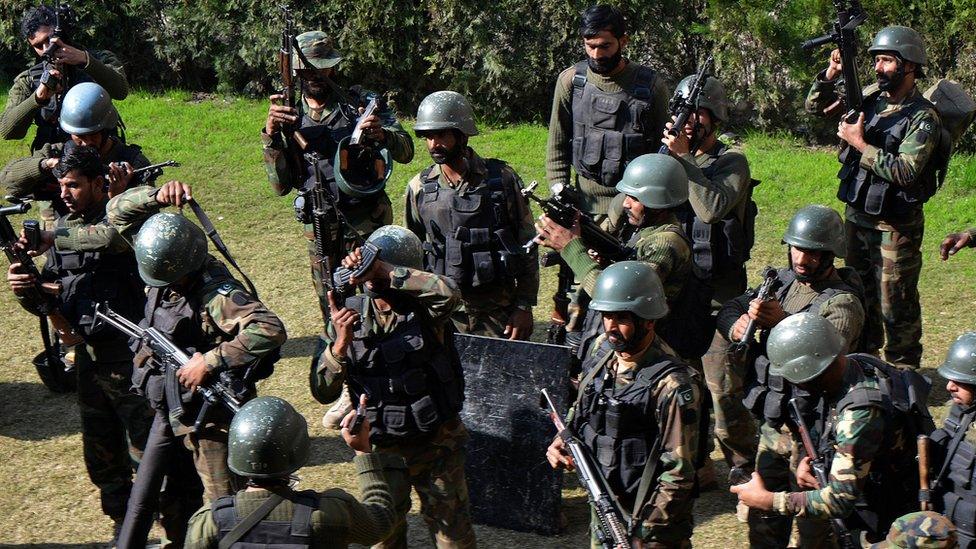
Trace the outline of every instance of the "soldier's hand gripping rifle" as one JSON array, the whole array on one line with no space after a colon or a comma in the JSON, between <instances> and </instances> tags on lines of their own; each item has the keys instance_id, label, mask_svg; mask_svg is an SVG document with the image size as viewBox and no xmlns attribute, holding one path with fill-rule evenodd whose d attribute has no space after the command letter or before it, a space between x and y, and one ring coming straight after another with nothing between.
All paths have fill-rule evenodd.
<instances>
[{"instance_id":1,"label":"soldier's hand gripping rifle","mask_svg":"<svg viewBox=\"0 0 976 549\"><path fill-rule=\"evenodd\" d=\"M289 6L280 6L284 22L284 27L281 34L281 42L278 54L281 79L283 88L281 93L284 97L285 106L295 109L297 108L295 85L296 74L293 65L293 55L297 54L304 58L297 43L293 17ZM307 146L307 140L298 132L293 129L283 130L283 134L297 145L303 151Z\"/></svg>"},{"instance_id":2,"label":"soldier's hand gripping rifle","mask_svg":"<svg viewBox=\"0 0 976 549\"><path fill-rule=\"evenodd\" d=\"M858 52L857 27L866 21L867 16L858 0L834 0L833 4L837 13L837 19L834 23L832 32L803 42L801 47L806 51L828 43L832 43L839 49L842 61L842 77L837 80L837 85L843 89L843 105L847 110L843 117L847 123L856 123L864 101L858 73L856 56ZM839 105L835 103L827 108L825 112L833 111Z\"/></svg>"},{"instance_id":3,"label":"soldier's hand gripping rifle","mask_svg":"<svg viewBox=\"0 0 976 549\"><path fill-rule=\"evenodd\" d=\"M57 122L63 97L67 90L65 69L62 62L55 57L55 53L60 49L59 45L50 43L55 38L65 40L64 20L68 18L70 8L58 0L55 4L54 10L54 25L49 36L49 44L40 55L44 61L43 70L39 83L50 89L53 93L48 103L41 108L41 114L42 118L51 122ZM56 70L62 74L60 78L51 74L50 70Z\"/></svg>"},{"instance_id":4,"label":"soldier's hand gripping rifle","mask_svg":"<svg viewBox=\"0 0 976 549\"><path fill-rule=\"evenodd\" d=\"M148 346L154 358L163 370L165 393L170 418L179 419L183 414L183 408L177 370L190 361L191 357L162 333L153 327L143 328L111 310L107 305L101 304L96 307L94 315L96 322L103 322ZM203 403L193 425L193 432L197 432L202 425L211 406L217 404L222 405L235 414L244 404L247 399L246 388L237 380L232 378L229 372L222 372L217 378L212 377L196 388L203 398Z\"/></svg>"},{"instance_id":5,"label":"soldier's hand gripping rifle","mask_svg":"<svg viewBox=\"0 0 976 549\"><path fill-rule=\"evenodd\" d=\"M675 138L682 132L691 114L697 113L699 98L704 88L705 83L710 74L714 61L713 56L709 55L696 74L687 97L683 96L678 89L673 95L669 106L670 113L675 119L667 133ZM669 154L669 146L662 145L659 149L658 154ZM697 148L697 143L690 143L690 149L693 153Z\"/></svg>"},{"instance_id":6,"label":"soldier's hand gripping rifle","mask_svg":"<svg viewBox=\"0 0 976 549\"><path fill-rule=\"evenodd\" d=\"M587 492L589 501L597 515L599 528L598 536L606 549L628 549L631 545L628 534L629 530L627 516L616 497L610 489L607 481L584 447L569 427L565 425L546 389L542 389L540 404L547 411L556 428L558 436L561 438L574 461L575 471L580 483Z\"/></svg>"},{"instance_id":7,"label":"soldier's hand gripping rifle","mask_svg":"<svg viewBox=\"0 0 976 549\"><path fill-rule=\"evenodd\" d=\"M818 483L818 490L829 485L828 477L823 458L816 451L809 431L803 418L802 413L795 398L791 398L789 402L791 416L797 427L806 453L810 459L811 468ZM831 518L830 523L836 537L838 545L843 549L858 549L860 545L845 524L842 518Z\"/></svg>"},{"instance_id":8,"label":"soldier's hand gripping rifle","mask_svg":"<svg viewBox=\"0 0 976 549\"><path fill-rule=\"evenodd\" d=\"M755 336L758 326L755 319L750 319L741 340L732 343L728 349L728 355L733 364L744 364L747 358L751 345L755 340ZM763 271L763 281L757 292L756 298L763 301L769 301L774 299L777 288L777 272L773 267L767 266Z\"/></svg>"},{"instance_id":9,"label":"soldier's hand gripping rifle","mask_svg":"<svg viewBox=\"0 0 976 549\"><path fill-rule=\"evenodd\" d=\"M47 329L45 317L50 320L58 336L65 345L73 345L81 342L81 337L77 335L69 322L58 310L55 296L59 289L55 285L49 288L41 283L41 276L31 256L27 254L27 250L15 246L19 239L7 216L26 213L32 207L28 201L0 208L0 245L11 264L16 263L20 264L18 271L23 274L31 275L35 282L33 288L23 296L31 311L40 316L43 324L42 332ZM50 346L46 344L46 350Z\"/></svg>"}]
</instances>

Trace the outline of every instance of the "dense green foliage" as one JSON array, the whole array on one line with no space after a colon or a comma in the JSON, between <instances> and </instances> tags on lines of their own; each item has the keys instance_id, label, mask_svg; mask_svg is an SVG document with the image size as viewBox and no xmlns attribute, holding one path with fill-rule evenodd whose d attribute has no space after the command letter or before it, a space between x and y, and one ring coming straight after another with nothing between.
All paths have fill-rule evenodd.
<instances>
[{"instance_id":1,"label":"dense green foliage","mask_svg":"<svg viewBox=\"0 0 976 549\"><path fill-rule=\"evenodd\" d=\"M552 86L558 72L583 56L577 34L579 12L590 3L578 0L499 0L489 3L466 0L338 0L314 2L292 1L299 29L322 28L332 33L346 60L341 67L346 81L389 93L402 111L411 115L422 97L433 90L450 88L469 96L482 116L499 122L548 120ZM719 76L729 86L734 104L734 128L784 129L831 140L829 128L802 113L802 100L812 76L825 65L827 51L803 52L798 43L827 30L834 15L830 0L693 0L688 2L620 0L633 32L629 56L654 67L672 84L692 70L708 51L715 51ZM106 47L126 60L131 81L150 88L181 88L227 93L268 94L276 83L276 53L281 25L278 3L265 0L128 0L124 2L96 0L75 4L82 23L76 41L90 47ZM869 19L859 32L865 47L878 28L892 23L912 26L925 35L931 61L930 77L949 75L976 90L976 44L970 38L976 29L976 5L970 0L865 0ZM29 53L17 30L22 9L33 2L10 0L0 3L0 67L12 75L28 63ZM866 51L860 58L866 83L874 80ZM976 141L969 136L968 150Z\"/></svg>"}]
</instances>

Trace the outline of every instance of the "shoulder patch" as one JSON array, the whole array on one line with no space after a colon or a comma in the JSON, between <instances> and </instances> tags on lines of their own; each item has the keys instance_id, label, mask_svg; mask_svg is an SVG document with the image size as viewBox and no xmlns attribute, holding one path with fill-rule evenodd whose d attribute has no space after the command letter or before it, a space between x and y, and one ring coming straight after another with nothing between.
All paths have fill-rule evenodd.
<instances>
[{"instance_id":1,"label":"shoulder patch","mask_svg":"<svg viewBox=\"0 0 976 549\"><path fill-rule=\"evenodd\" d=\"M228 283L224 283L219 287L217 288L217 292L223 296L227 296L231 294L236 287L232 284Z\"/></svg>"},{"instance_id":2,"label":"shoulder patch","mask_svg":"<svg viewBox=\"0 0 976 549\"><path fill-rule=\"evenodd\" d=\"M232 294L231 299L235 304L239 306L243 306L247 305L250 301L247 294L243 291L239 291Z\"/></svg>"},{"instance_id":3,"label":"shoulder patch","mask_svg":"<svg viewBox=\"0 0 976 549\"><path fill-rule=\"evenodd\" d=\"M693 402L694 398L694 394L693 389L690 385L684 384L678 387L677 394L678 405L683 407L688 405Z\"/></svg>"}]
</instances>

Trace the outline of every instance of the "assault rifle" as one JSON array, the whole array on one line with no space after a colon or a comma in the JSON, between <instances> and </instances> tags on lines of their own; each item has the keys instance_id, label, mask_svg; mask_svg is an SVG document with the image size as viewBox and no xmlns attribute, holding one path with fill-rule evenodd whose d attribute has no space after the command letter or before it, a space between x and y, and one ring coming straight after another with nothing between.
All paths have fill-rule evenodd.
<instances>
[{"instance_id":1,"label":"assault rifle","mask_svg":"<svg viewBox=\"0 0 976 549\"><path fill-rule=\"evenodd\" d=\"M795 398L791 398L789 402L791 415L799 431L804 448L811 461L811 467L818 484L818 488L823 488L829 484L824 460L816 451L809 431L803 418L798 404ZM830 522L839 546L843 549L855 549L860 547L850 530L846 526L842 518L831 518Z\"/></svg>"},{"instance_id":2,"label":"assault rifle","mask_svg":"<svg viewBox=\"0 0 976 549\"><path fill-rule=\"evenodd\" d=\"M556 428L558 436L562 439L574 462L576 474L581 484L587 492L589 501L599 521L598 537L606 549L625 549L631 547L628 534L628 521L621 505L609 487L608 482L571 429L565 425L546 389L541 390L540 406L547 410Z\"/></svg>"},{"instance_id":3,"label":"assault rifle","mask_svg":"<svg viewBox=\"0 0 976 549\"><path fill-rule=\"evenodd\" d=\"M755 333L758 327L756 323L755 319L750 319L741 340L732 343L728 349L728 354L730 361L734 364L744 364L751 346L755 339ZM773 299L778 285L777 271L772 267L768 266L763 271L763 281L757 292L756 298L765 301L769 301Z\"/></svg>"},{"instance_id":4,"label":"assault rifle","mask_svg":"<svg viewBox=\"0 0 976 549\"><path fill-rule=\"evenodd\" d=\"M697 112L699 99L714 62L713 56L709 55L699 69L694 78L687 98L681 94L680 90L676 90L670 102L670 113L675 119L667 134L676 138L683 131L690 115ZM669 154L668 145L661 145L658 154ZM692 143L690 149L693 153L696 149L697 145Z\"/></svg>"},{"instance_id":5,"label":"assault rifle","mask_svg":"<svg viewBox=\"0 0 976 549\"><path fill-rule=\"evenodd\" d=\"M563 185L553 185L551 189L552 196L544 201L533 193L539 184L535 180L520 192L526 198L538 204L546 215L556 223L567 228L572 227L579 218L582 239L588 248L593 249L600 257L613 261L618 261L626 259L632 256L633 250L625 245L618 239L604 230L591 218L576 207L577 202L571 191ZM538 246L538 241L534 238L522 245L527 254Z\"/></svg>"},{"instance_id":6,"label":"assault rifle","mask_svg":"<svg viewBox=\"0 0 976 549\"><path fill-rule=\"evenodd\" d=\"M805 41L801 47L806 51L831 42L839 49L842 60L842 77L837 80L837 86L843 89L843 105L847 110L842 119L849 123L855 123L862 109L863 96L858 73L856 56L858 52L857 27L866 21L867 16L862 7L859 0L832 0L837 14L837 19L833 26L833 31L822 36ZM840 100L824 110L829 113L839 106Z\"/></svg>"},{"instance_id":7,"label":"assault rifle","mask_svg":"<svg viewBox=\"0 0 976 549\"><path fill-rule=\"evenodd\" d=\"M178 419L183 416L183 406L176 371L190 360L190 356L156 328L143 328L111 310L107 305L101 304L96 307L94 314L96 322L103 322L148 346L156 360L162 367L164 374L165 396L171 418ZM229 372L224 371L215 379L211 378L203 385L198 386L197 390L204 399L192 429L194 433L199 431L212 405L221 404L235 414L244 404L248 398L246 385L242 380L232 377Z\"/></svg>"},{"instance_id":8,"label":"assault rifle","mask_svg":"<svg viewBox=\"0 0 976 549\"><path fill-rule=\"evenodd\" d=\"M41 114L44 119L52 122L56 122L60 112L60 106L67 89L66 83L67 79L63 65L54 55L61 47L56 44L49 43L55 38L65 40L64 20L68 19L70 15L70 7L57 0L54 9L54 25L51 31L48 44L41 54L44 63L43 72L40 78L39 82L55 92L47 104L41 108ZM50 74L50 70L58 70L61 74L60 79ZM60 85L61 90L57 91Z\"/></svg>"},{"instance_id":9,"label":"assault rifle","mask_svg":"<svg viewBox=\"0 0 976 549\"><path fill-rule=\"evenodd\" d=\"M163 168L168 167L179 167L180 163L174 160L168 160L163 162L142 167L132 170L133 181L139 180L143 184L148 184L152 183L163 174ZM118 163L112 163L105 167L104 175L108 177L110 167ZM108 187L108 183L106 183L106 191Z\"/></svg>"},{"instance_id":10,"label":"assault rifle","mask_svg":"<svg viewBox=\"0 0 976 549\"><path fill-rule=\"evenodd\" d=\"M282 93L285 98L285 106L292 108L297 108L295 88L295 70L293 66L293 56L297 53L305 61L300 49L297 45L296 35L294 25L294 20L289 6L280 6L284 22L284 26L281 36L281 43L278 54L280 71L283 88ZM297 131L291 130L283 133L297 144L300 149L304 150L307 146L307 140Z\"/></svg>"}]
</instances>

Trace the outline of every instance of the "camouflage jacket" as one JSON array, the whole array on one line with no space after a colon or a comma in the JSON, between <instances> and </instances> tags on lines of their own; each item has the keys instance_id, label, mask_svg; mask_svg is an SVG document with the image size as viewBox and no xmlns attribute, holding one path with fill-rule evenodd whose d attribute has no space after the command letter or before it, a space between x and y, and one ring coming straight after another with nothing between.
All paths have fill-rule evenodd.
<instances>
[{"instance_id":1,"label":"camouflage jacket","mask_svg":"<svg viewBox=\"0 0 976 549\"><path fill-rule=\"evenodd\" d=\"M666 415L659 423L659 433L667 434L662 444L658 467L657 487L649 491L649 496L637 516L643 519L636 529L636 535L645 542L673 543L689 539L692 533L693 493L699 449L700 419L704 389L698 374L690 367L686 366L663 376L652 389L651 402L656 403L671 401ZM614 375L614 387L618 389L633 383L639 370L668 358L680 361L672 349L661 338L655 338L647 348L626 359L616 352L606 365L606 375ZM654 411L659 407L655 405L650 407L651 416L633 419L637 422L659 422ZM601 352L606 335L601 335L593 346L593 355ZM586 420L582 417L574 419L577 412L574 406L567 418L567 423ZM617 495L623 499L634 500L635 494ZM582 386L578 389L581 395L587 388Z\"/></svg>"},{"instance_id":2,"label":"camouflage jacket","mask_svg":"<svg viewBox=\"0 0 976 549\"><path fill-rule=\"evenodd\" d=\"M5 140L21 139L25 137L36 115L42 106L37 103L34 96L35 88L28 69L16 76L9 91L6 105L0 119L0 136ZM126 98L130 90L121 62L112 52L105 50L91 50L89 58L89 64L82 69L95 82L102 86L114 100L121 100Z\"/></svg>"},{"instance_id":3,"label":"camouflage jacket","mask_svg":"<svg viewBox=\"0 0 976 549\"><path fill-rule=\"evenodd\" d=\"M163 289L161 299L175 300L185 297L190 303L198 303L204 341L200 346L207 349L204 355L207 365L218 371L231 368L247 366L281 346L287 338L285 328L281 320L259 300L248 293L240 282L234 279L222 262L210 255L192 282L183 290L170 286ZM113 198L107 205L107 219L125 239L131 244L142 224L163 207L155 199L157 189L137 186ZM217 272L225 282L219 285L208 283L208 277Z\"/></svg>"},{"instance_id":4,"label":"camouflage jacket","mask_svg":"<svg viewBox=\"0 0 976 549\"><path fill-rule=\"evenodd\" d=\"M863 388L880 390L878 378L866 376L857 364L849 360L839 390L824 396L824 404L828 410L825 434L834 452L828 476L828 485L820 489L800 492L778 492L774 494L773 510L780 514L819 518L843 518L852 513L872 467L872 461L878 457L880 452L898 452L911 451L903 444L899 447L884 447L887 424L885 409L875 405L858 406L853 404L838 414L837 405L848 393Z\"/></svg>"},{"instance_id":5,"label":"camouflage jacket","mask_svg":"<svg viewBox=\"0 0 976 549\"><path fill-rule=\"evenodd\" d=\"M504 287L501 295L462 296L465 306L483 309L499 305L505 307L512 305L536 306L539 287L539 274L538 253L537 249L531 253L514 255L513 276L515 283L514 288ZM517 173L506 164L502 169L502 185L506 187L504 196L516 198L507 202L507 218L514 223L512 232L517 243L522 244L535 237L534 219L527 200L520 194L523 184ZM468 148L468 171L460 181L452 182L442 175L439 165L431 165L431 177L437 176L441 187L450 187L459 193L482 184L487 174L486 162L475 151ZM408 183L405 198L405 225L424 242L429 241L424 220L420 218L418 200L422 192L421 174L417 174Z\"/></svg>"},{"instance_id":6,"label":"camouflage jacket","mask_svg":"<svg viewBox=\"0 0 976 549\"><path fill-rule=\"evenodd\" d=\"M745 217L747 199L751 185L751 176L748 161L741 152L730 148L718 141L709 151L697 151L697 154L687 153L676 157L684 168L689 179L689 203L696 216L706 223L717 223L732 212L741 222ZM705 176L705 169L710 173Z\"/></svg>"},{"instance_id":7,"label":"camouflage jacket","mask_svg":"<svg viewBox=\"0 0 976 549\"><path fill-rule=\"evenodd\" d=\"M670 303L680 292L692 269L692 258L690 246L683 230L678 223L676 217L672 214L660 225L642 228L631 240L630 244L635 250L635 259L650 263L662 280L667 298ZM589 255L586 247L581 238L576 237L561 251L561 256L572 269L577 279L581 281L580 288L591 296L595 286L597 277L602 271L598 263Z\"/></svg>"},{"instance_id":8,"label":"camouflage jacket","mask_svg":"<svg viewBox=\"0 0 976 549\"><path fill-rule=\"evenodd\" d=\"M439 338L449 337L450 315L461 307L460 292L452 281L445 277L405 267L396 267L390 274L390 284L392 289L403 293L420 303L429 317L433 331ZM317 365L312 370L310 376L310 385L313 396L320 402L330 403L340 396L347 374L348 358L334 356L331 348L335 338L335 330L331 322L327 323L324 343L325 347ZM381 310L374 301L370 299L368 312L360 321L367 331L378 336L392 333L398 324L394 309Z\"/></svg>"},{"instance_id":9,"label":"camouflage jacket","mask_svg":"<svg viewBox=\"0 0 976 549\"><path fill-rule=\"evenodd\" d=\"M409 485L406 481L405 466L401 458L376 453L355 456L353 460L362 497L361 501L337 487L318 494L318 506L311 514L311 532L307 542L312 549L345 548L352 544L369 546L378 543L389 536L398 521L397 504L409 496ZM211 510L212 504L207 504L190 518L185 545L186 549L209 549L218 547L221 535ZM266 490L242 490L235 495L235 511L238 517L246 516L257 509L268 499L270 492ZM293 517L295 506L291 497L286 497L264 520L290 523ZM285 493L295 494L289 487Z\"/></svg>"}]
</instances>

